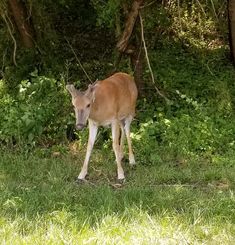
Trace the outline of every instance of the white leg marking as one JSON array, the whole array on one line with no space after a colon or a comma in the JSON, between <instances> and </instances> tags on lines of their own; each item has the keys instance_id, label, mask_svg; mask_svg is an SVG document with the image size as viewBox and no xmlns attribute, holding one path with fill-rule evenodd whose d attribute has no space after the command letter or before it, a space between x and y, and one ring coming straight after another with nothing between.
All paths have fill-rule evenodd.
<instances>
[{"instance_id":1,"label":"white leg marking","mask_svg":"<svg viewBox=\"0 0 235 245\"><path fill-rule=\"evenodd\" d=\"M89 137L87 147L86 157L85 158L82 169L78 177L78 179L84 179L87 174L88 169L88 165L91 153L93 148L97 133L98 128L96 124L91 120L89 120Z\"/></svg>"},{"instance_id":2,"label":"white leg marking","mask_svg":"<svg viewBox=\"0 0 235 245\"><path fill-rule=\"evenodd\" d=\"M120 147L120 159L122 160L124 156L124 148L123 150L124 146L125 134L124 127L122 123L120 123L121 132Z\"/></svg>"},{"instance_id":3,"label":"white leg marking","mask_svg":"<svg viewBox=\"0 0 235 245\"><path fill-rule=\"evenodd\" d=\"M118 179L121 180L125 178L124 176L124 172L121 164L120 151L119 138L120 130L120 126L118 121L116 120L114 121L113 121L111 126L112 128L113 147L113 149L115 153L117 165L117 169Z\"/></svg>"},{"instance_id":4,"label":"white leg marking","mask_svg":"<svg viewBox=\"0 0 235 245\"><path fill-rule=\"evenodd\" d=\"M130 126L132 119L132 118L130 115L125 121L125 125L124 127L127 139L129 151L129 161L130 165L132 165L136 164L132 148L131 140L130 135Z\"/></svg>"}]
</instances>

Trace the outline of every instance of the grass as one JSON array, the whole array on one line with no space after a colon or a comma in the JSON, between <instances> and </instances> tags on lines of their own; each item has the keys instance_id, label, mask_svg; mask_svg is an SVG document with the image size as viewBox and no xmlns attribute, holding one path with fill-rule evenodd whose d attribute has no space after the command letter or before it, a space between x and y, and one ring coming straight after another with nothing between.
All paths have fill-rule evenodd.
<instances>
[{"instance_id":1,"label":"grass","mask_svg":"<svg viewBox=\"0 0 235 245\"><path fill-rule=\"evenodd\" d=\"M235 167L234 160L223 158L215 163L193 160L182 166L175 165L170 162L161 163L154 166L145 166L140 163L135 170L125 165L127 181L122 185L116 185L116 169L111 152L100 152L97 148L93 153L90 166L89 179L87 183L78 185L74 182L74 178L79 172L84 153L40 156L40 154L23 154L2 152L0 162L0 239L2 244L222 244L235 244L235 198L234 194L235 180Z\"/></svg>"}]
</instances>

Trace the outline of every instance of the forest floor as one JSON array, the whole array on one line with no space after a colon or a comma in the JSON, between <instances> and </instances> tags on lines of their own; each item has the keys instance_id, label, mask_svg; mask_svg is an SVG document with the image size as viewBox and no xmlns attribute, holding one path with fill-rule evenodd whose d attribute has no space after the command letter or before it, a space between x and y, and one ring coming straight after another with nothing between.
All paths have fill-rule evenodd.
<instances>
[{"instance_id":1,"label":"forest floor","mask_svg":"<svg viewBox=\"0 0 235 245\"><path fill-rule=\"evenodd\" d=\"M169 162L161 163L154 166L147 166L140 163L133 170L125 163L126 180L123 185L116 182L116 168L113 155L108 149L105 153L95 148L90 164L88 182L78 184L74 181L79 172L85 152L78 152L78 154L53 152L49 154L44 154L43 149L34 154L29 154L2 152L0 162L0 244L222 244L235 244L235 158L223 157L216 164L205 159L188 161L179 163Z\"/></svg>"}]
</instances>

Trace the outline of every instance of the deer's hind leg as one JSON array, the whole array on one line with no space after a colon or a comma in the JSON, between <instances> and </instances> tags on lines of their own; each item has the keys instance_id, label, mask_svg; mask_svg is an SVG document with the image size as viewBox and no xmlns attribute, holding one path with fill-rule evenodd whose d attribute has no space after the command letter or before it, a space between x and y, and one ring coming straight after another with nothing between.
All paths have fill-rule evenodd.
<instances>
[{"instance_id":1,"label":"deer's hind leg","mask_svg":"<svg viewBox=\"0 0 235 245\"><path fill-rule=\"evenodd\" d=\"M120 120L121 135L119 144L120 146L120 157L121 161L123 160L124 156L124 149L125 133L124 127L125 123L123 119L121 122Z\"/></svg>"},{"instance_id":2,"label":"deer's hind leg","mask_svg":"<svg viewBox=\"0 0 235 245\"><path fill-rule=\"evenodd\" d=\"M130 165L134 165L136 164L132 148L132 144L130 134L130 126L133 118L134 117L130 116L125 119L125 123L124 128L128 144L129 152L129 161Z\"/></svg>"},{"instance_id":3,"label":"deer's hind leg","mask_svg":"<svg viewBox=\"0 0 235 245\"><path fill-rule=\"evenodd\" d=\"M123 180L125 178L124 176L124 172L121 163L121 154L119 141L120 131L120 127L119 122L120 121L117 120L113 121L111 126L112 128L113 147L113 149L115 154L117 166L117 170L118 178L119 180Z\"/></svg>"}]
</instances>

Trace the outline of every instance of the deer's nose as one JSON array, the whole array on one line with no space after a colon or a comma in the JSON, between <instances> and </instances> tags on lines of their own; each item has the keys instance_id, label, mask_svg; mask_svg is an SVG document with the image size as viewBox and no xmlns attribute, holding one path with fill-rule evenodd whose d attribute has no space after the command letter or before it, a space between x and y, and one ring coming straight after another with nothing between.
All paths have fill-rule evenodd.
<instances>
[{"instance_id":1,"label":"deer's nose","mask_svg":"<svg viewBox=\"0 0 235 245\"><path fill-rule=\"evenodd\" d=\"M76 129L80 130L84 128L85 126L85 124L84 124L78 123L80 124L76 124Z\"/></svg>"}]
</instances>

